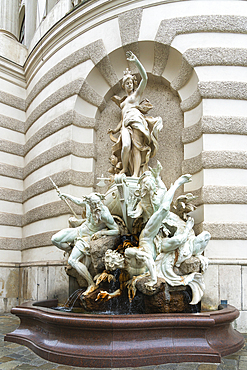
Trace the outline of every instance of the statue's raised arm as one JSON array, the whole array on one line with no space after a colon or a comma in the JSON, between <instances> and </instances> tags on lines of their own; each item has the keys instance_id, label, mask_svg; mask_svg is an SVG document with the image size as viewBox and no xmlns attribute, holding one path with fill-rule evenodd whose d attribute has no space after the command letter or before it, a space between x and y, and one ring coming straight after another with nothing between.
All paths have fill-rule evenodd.
<instances>
[{"instance_id":1,"label":"statue's raised arm","mask_svg":"<svg viewBox=\"0 0 247 370\"><path fill-rule=\"evenodd\" d=\"M138 87L135 92L136 94L141 96L143 93L146 87L148 79L147 74L145 69L141 63L135 55L135 54L130 51L127 51L126 53L127 59L128 61L133 62L135 63L139 71L142 78L142 79Z\"/></svg>"}]
</instances>

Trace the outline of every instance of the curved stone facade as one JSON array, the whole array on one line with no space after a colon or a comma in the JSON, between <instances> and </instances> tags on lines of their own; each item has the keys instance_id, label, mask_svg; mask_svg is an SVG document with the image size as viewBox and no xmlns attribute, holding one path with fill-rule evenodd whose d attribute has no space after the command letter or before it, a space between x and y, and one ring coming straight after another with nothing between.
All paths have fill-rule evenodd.
<instances>
[{"instance_id":1,"label":"curved stone facade","mask_svg":"<svg viewBox=\"0 0 247 370\"><path fill-rule=\"evenodd\" d=\"M67 225L69 209L58 198L48 177L50 175L61 189L76 196L87 194L96 189L97 177L107 173L111 144L106 131L118 123L120 112L110 99L113 94L121 94L122 71L128 66L124 53L129 49L137 54L147 71L149 79L146 95L154 106L151 115L161 115L165 126L160 137L160 149L157 156L163 166L163 178L168 187L181 173L193 173L193 182L185 185L185 191L191 191L198 196L195 217L197 231L208 230L213 235L206 253L211 262L206 277L206 293L203 305L215 307L224 299L238 308L241 314L235 326L241 331L247 330L247 200L246 196L247 184L247 113L246 74L247 3L242 1L133 1L90 1L82 2L66 0L54 1L37 1L45 12L42 19L38 18L36 9L31 8L29 1L20 5L20 17L26 12L24 45L16 40L16 30L20 24L17 14L6 8L6 14L12 14L13 38L8 36L9 29L1 20L0 39L1 82L0 87L0 149L1 153L0 174L1 179L0 200L1 213L0 240L2 293L0 297L1 310L8 310L18 302L28 299L38 300L57 296L63 300L69 291L69 281L64 271L65 257L50 242L51 235ZM15 1L4 3L6 7L16 6Z\"/></svg>"}]
</instances>

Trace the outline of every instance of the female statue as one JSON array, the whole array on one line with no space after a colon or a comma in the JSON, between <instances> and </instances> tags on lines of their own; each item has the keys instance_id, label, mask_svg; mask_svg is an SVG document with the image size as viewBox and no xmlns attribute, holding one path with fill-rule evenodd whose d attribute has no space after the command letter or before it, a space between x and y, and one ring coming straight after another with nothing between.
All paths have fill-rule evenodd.
<instances>
[{"instance_id":1,"label":"female statue","mask_svg":"<svg viewBox=\"0 0 247 370\"><path fill-rule=\"evenodd\" d=\"M122 109L122 115L121 120L114 130L110 129L108 130L111 140L115 142L112 148L111 164L114 166L108 171L112 173L125 173L134 177L139 177L144 171L148 170L148 160L155 155L158 147L157 141L159 132L163 126L161 117L156 117L144 116L152 107L148 100L141 101L143 93L147 84L147 75L143 66L134 54L130 51L126 52L127 60L135 63L141 75L141 81L136 89L133 88L137 83L136 79L127 68L124 74L122 85L127 95L122 98L115 96L111 99ZM112 135L120 131L120 135L117 139Z\"/></svg>"}]
</instances>

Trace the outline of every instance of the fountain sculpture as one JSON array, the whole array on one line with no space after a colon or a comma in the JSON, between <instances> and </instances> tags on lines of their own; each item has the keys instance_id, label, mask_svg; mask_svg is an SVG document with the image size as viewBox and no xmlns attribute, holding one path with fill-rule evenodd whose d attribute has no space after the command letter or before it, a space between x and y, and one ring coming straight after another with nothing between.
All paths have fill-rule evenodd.
<instances>
[{"instance_id":1,"label":"fountain sculpture","mask_svg":"<svg viewBox=\"0 0 247 370\"><path fill-rule=\"evenodd\" d=\"M169 362L200 361L219 362L222 355L230 354L243 346L243 337L231 328L231 323L239 314L233 306L220 307L218 311L200 312L200 302L205 289L203 275L208 265L208 260L203 254L211 235L205 231L196 236L193 230L194 220L188 214L195 207L189 202L194 199L192 194L187 194L174 201L174 194L179 187L191 181L191 174L182 175L167 189L160 175L162 167L158 160L156 168L149 167L149 159L154 156L158 147L158 136L162 126L162 118L146 116L152 105L148 100L141 100L147 81L147 73L133 52L127 52L127 60L136 64L141 76L140 84L127 68L124 74L122 85L127 95L122 98L115 95L112 99L122 110L121 120L115 129L107 130L113 143L112 147L110 184L105 194L94 193L79 198L63 193L56 187L59 197L66 202L70 201L82 207L85 217L80 219L74 217L70 218L70 227L60 231L52 237L52 244L68 253L68 263L82 288L75 295L83 314L51 310L58 303L54 301L38 302L17 307L11 311L21 317L21 326L14 332L6 335L6 340L25 344L41 356L49 360L77 366L106 367L119 367L147 365ZM113 135L119 132L118 139Z\"/></svg>"}]
</instances>

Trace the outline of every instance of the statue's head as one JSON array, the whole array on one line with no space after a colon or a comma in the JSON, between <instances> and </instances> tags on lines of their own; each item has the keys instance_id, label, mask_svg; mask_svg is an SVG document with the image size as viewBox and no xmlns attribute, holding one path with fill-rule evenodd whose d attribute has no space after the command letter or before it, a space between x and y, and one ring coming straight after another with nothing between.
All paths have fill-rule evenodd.
<instances>
[{"instance_id":1,"label":"statue's head","mask_svg":"<svg viewBox=\"0 0 247 370\"><path fill-rule=\"evenodd\" d=\"M113 271L120 267L120 269L124 268L125 262L124 256L119 253L116 251L114 251L109 249L105 252L104 261L106 270L111 271Z\"/></svg>"},{"instance_id":2,"label":"statue's head","mask_svg":"<svg viewBox=\"0 0 247 370\"><path fill-rule=\"evenodd\" d=\"M136 76L131 74L131 72L128 68L123 72L124 74L122 81L122 87L126 92L128 94L132 92L133 92L135 84L136 85L137 85L137 81Z\"/></svg>"},{"instance_id":3,"label":"statue's head","mask_svg":"<svg viewBox=\"0 0 247 370\"><path fill-rule=\"evenodd\" d=\"M142 192L152 192L152 194L156 194L157 192L157 187L155 179L151 171L145 171L140 177L138 181L138 183L140 186L141 193Z\"/></svg>"},{"instance_id":4,"label":"statue's head","mask_svg":"<svg viewBox=\"0 0 247 370\"><path fill-rule=\"evenodd\" d=\"M92 193L88 196L84 196L84 200L86 201L90 208L90 210L95 221L99 222L101 219L101 213L103 205L102 200L105 198L104 195L97 193Z\"/></svg>"}]
</instances>

